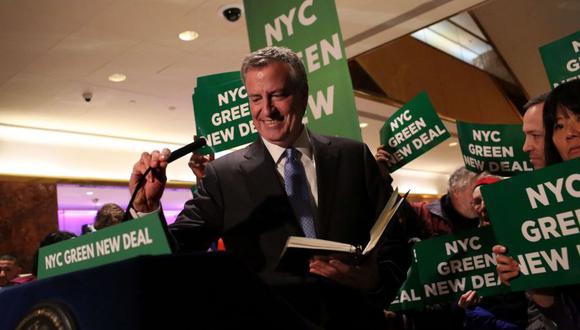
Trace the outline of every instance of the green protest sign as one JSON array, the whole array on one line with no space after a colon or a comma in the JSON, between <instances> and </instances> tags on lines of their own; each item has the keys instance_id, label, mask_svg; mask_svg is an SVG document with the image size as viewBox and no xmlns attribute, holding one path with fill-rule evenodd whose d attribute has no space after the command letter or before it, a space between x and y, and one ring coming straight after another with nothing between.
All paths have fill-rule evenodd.
<instances>
[{"instance_id":1,"label":"green protest sign","mask_svg":"<svg viewBox=\"0 0 580 330\"><path fill-rule=\"evenodd\" d=\"M308 107L306 115L308 127L317 133L329 135L337 135L354 139L362 140L354 99L352 85L340 30L335 4L332 0L321 1L305 0L281 1L243 0L251 51L255 51L267 46L285 46L297 52L304 64L308 74L309 88Z\"/></svg>"},{"instance_id":2,"label":"green protest sign","mask_svg":"<svg viewBox=\"0 0 580 330\"><path fill-rule=\"evenodd\" d=\"M576 79L580 79L580 30L574 33L551 43L543 46L539 49L546 72L551 86L554 88L567 81Z\"/></svg>"},{"instance_id":3,"label":"green protest sign","mask_svg":"<svg viewBox=\"0 0 580 330\"><path fill-rule=\"evenodd\" d=\"M423 91L416 96L401 108L386 121L380 131L380 136L381 144L394 156L397 161L394 165L390 165L389 169L391 173L423 154L451 136L438 116L426 92Z\"/></svg>"},{"instance_id":4,"label":"green protest sign","mask_svg":"<svg viewBox=\"0 0 580 330\"><path fill-rule=\"evenodd\" d=\"M198 78L197 86L194 90L193 101L197 135L205 137L208 145L214 153L229 149L252 142L257 138L257 132L253 124L245 87L241 80L239 72L227 72ZM206 149L201 151L207 153L210 149Z\"/></svg>"},{"instance_id":5,"label":"green protest sign","mask_svg":"<svg viewBox=\"0 0 580 330\"><path fill-rule=\"evenodd\" d=\"M407 273L407 278L399 290L393 302L389 305L388 310L393 311L399 311L417 309L421 309L424 307L423 292L423 288L420 282L416 261L413 261Z\"/></svg>"},{"instance_id":6,"label":"green protest sign","mask_svg":"<svg viewBox=\"0 0 580 330\"><path fill-rule=\"evenodd\" d=\"M479 172L488 171L495 174L503 176L511 176L526 171L532 171L533 167L529 160L529 156L522 150L525 138L521 125L494 125L469 123L457 121L457 126L458 136L465 165L470 171Z\"/></svg>"},{"instance_id":7,"label":"green protest sign","mask_svg":"<svg viewBox=\"0 0 580 330\"><path fill-rule=\"evenodd\" d=\"M512 288L518 290L580 283L580 158L528 173L481 188L482 192L498 242L507 247L509 252L520 264L520 276L511 281Z\"/></svg>"},{"instance_id":8,"label":"green protest sign","mask_svg":"<svg viewBox=\"0 0 580 330\"><path fill-rule=\"evenodd\" d=\"M496 261L491 251L496 242L492 230L489 226L465 231L457 234L441 236L419 242L415 245L417 262L420 280L423 285L425 301L431 303L455 300L468 290L476 290L478 295L489 296L509 292L509 287L501 285L495 269Z\"/></svg>"},{"instance_id":9,"label":"green protest sign","mask_svg":"<svg viewBox=\"0 0 580 330\"><path fill-rule=\"evenodd\" d=\"M85 235L41 248L39 252L38 265L38 278L40 279L98 266L142 255L156 255L167 254L171 252L161 222L157 213L153 213L142 218L122 223Z\"/></svg>"}]
</instances>

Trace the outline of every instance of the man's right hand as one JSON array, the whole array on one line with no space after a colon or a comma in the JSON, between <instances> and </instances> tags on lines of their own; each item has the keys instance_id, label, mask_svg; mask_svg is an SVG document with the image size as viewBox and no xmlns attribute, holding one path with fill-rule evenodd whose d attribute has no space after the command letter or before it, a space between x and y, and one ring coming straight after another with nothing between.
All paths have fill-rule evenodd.
<instances>
[{"instance_id":1,"label":"man's right hand","mask_svg":"<svg viewBox=\"0 0 580 330\"><path fill-rule=\"evenodd\" d=\"M148 175L143 186L137 194L133 203L133 208L138 212L148 213L157 210L160 206L160 202L165 186L167 180L166 175L167 160L171 152L167 149L163 149L162 153L156 150L151 153L143 152L139 161L134 165L129 183L129 188L132 195L139 181L150 166L152 169Z\"/></svg>"},{"instance_id":2,"label":"man's right hand","mask_svg":"<svg viewBox=\"0 0 580 330\"><path fill-rule=\"evenodd\" d=\"M509 286L511 280L519 275L519 264L512 257L505 254L507 251L506 247L502 245L496 245L492 248L492 252L496 255L496 262L497 260L496 268L498 275L499 273L500 281L506 285Z\"/></svg>"}]
</instances>

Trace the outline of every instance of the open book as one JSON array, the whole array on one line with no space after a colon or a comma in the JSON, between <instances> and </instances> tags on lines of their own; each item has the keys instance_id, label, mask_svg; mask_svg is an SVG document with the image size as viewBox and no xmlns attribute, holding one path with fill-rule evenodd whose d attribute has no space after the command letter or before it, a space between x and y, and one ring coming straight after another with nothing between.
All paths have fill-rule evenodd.
<instances>
[{"instance_id":1,"label":"open book","mask_svg":"<svg viewBox=\"0 0 580 330\"><path fill-rule=\"evenodd\" d=\"M370 240L364 249L360 246L354 246L349 244L321 239L293 236L289 237L283 250L277 269L281 270L296 271L308 266L308 259L314 255L331 255L347 262L355 262L362 257L366 255L374 249L389 223L403 201L409 193L409 190L397 203L398 192L398 188L396 188L378 217L370 231Z\"/></svg>"}]
</instances>

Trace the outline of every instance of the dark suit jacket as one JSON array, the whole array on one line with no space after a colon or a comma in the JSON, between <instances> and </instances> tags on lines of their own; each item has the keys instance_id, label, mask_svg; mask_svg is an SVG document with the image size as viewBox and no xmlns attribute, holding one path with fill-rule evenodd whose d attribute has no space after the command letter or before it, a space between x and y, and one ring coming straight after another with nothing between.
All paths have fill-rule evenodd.
<instances>
[{"instance_id":1,"label":"dark suit jacket","mask_svg":"<svg viewBox=\"0 0 580 330\"><path fill-rule=\"evenodd\" d=\"M276 265L288 236L293 235L303 236L301 228L295 217L277 173L274 161L262 141L258 140L244 149L231 153L208 164L206 174L192 200L186 203L184 209L170 229L182 250L205 250L211 241L221 236L228 251L238 256L257 272L272 271ZM369 231L390 195L380 176L376 162L366 145L349 139L323 136L310 133L316 167L318 190L318 212L315 223L318 238L365 246L369 239ZM389 227L386 236L390 236L380 253L381 272L385 275L392 295L405 276L408 255L398 253L402 242L398 240L397 224L394 220Z\"/></svg>"}]
</instances>

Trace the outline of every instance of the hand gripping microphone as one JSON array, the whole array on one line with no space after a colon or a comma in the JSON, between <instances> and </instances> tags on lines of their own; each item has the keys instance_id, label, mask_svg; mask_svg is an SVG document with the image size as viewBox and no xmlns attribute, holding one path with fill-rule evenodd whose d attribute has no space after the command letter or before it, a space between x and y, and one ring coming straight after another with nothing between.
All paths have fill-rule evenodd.
<instances>
[{"instance_id":1,"label":"hand gripping microphone","mask_svg":"<svg viewBox=\"0 0 580 330\"><path fill-rule=\"evenodd\" d=\"M205 138L199 138L199 139L172 152L167 160L168 164L184 156L201 148L207 144ZM137 184L129 202L126 209L123 221L130 220L130 210L131 208L137 193L142 187L145 182L147 176L152 169L149 167L142 176Z\"/></svg>"}]
</instances>

